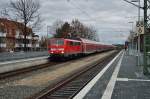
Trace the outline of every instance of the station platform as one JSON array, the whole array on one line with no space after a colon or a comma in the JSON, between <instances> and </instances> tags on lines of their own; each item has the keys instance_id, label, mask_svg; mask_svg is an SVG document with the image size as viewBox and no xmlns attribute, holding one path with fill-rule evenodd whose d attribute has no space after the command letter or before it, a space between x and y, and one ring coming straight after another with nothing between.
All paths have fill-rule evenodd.
<instances>
[{"instance_id":1,"label":"station platform","mask_svg":"<svg viewBox=\"0 0 150 99\"><path fill-rule=\"evenodd\" d=\"M10 61L0 62L0 74L3 73L12 71L21 69L30 67L39 65L43 64L48 63L48 57L46 56L41 57L32 58L22 59L14 60Z\"/></svg>"},{"instance_id":2,"label":"station platform","mask_svg":"<svg viewBox=\"0 0 150 99\"><path fill-rule=\"evenodd\" d=\"M137 56L135 55L130 55L126 52L125 51L121 51L108 65L103 68L103 70L81 90L73 99L150 99L150 78L147 76L143 75L142 68L141 66L137 66Z\"/></svg>"},{"instance_id":3,"label":"station platform","mask_svg":"<svg viewBox=\"0 0 150 99\"><path fill-rule=\"evenodd\" d=\"M8 61L14 61L22 59L28 59L32 58L41 57L47 56L48 58L49 53L48 55L48 51L31 51L29 52L10 52L12 53L8 52L4 52L0 53L0 63L2 63Z\"/></svg>"}]
</instances>

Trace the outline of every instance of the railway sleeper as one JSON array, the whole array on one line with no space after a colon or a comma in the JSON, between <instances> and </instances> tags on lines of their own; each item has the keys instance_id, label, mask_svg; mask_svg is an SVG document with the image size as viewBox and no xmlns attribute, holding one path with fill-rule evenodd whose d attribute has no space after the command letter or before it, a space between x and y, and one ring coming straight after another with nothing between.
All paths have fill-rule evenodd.
<instances>
[{"instance_id":1,"label":"railway sleeper","mask_svg":"<svg viewBox=\"0 0 150 99\"><path fill-rule=\"evenodd\" d=\"M78 89L62 89L64 92L64 90L69 91L76 91Z\"/></svg>"},{"instance_id":2,"label":"railway sleeper","mask_svg":"<svg viewBox=\"0 0 150 99\"><path fill-rule=\"evenodd\" d=\"M69 96L73 94L75 92L60 92L62 93L57 93L50 95L53 96L60 95L64 96L65 95Z\"/></svg>"},{"instance_id":3,"label":"railway sleeper","mask_svg":"<svg viewBox=\"0 0 150 99\"><path fill-rule=\"evenodd\" d=\"M57 96L48 96L41 99L65 99L69 97L67 96L68 97L62 96L64 97L60 96L61 97Z\"/></svg>"},{"instance_id":4,"label":"railway sleeper","mask_svg":"<svg viewBox=\"0 0 150 99\"><path fill-rule=\"evenodd\" d=\"M68 86L70 85L64 87L64 88L68 89L72 88L70 89L75 89L79 88L82 84L78 85L80 84L76 85L78 84L74 84L72 85Z\"/></svg>"},{"instance_id":5,"label":"railway sleeper","mask_svg":"<svg viewBox=\"0 0 150 99\"><path fill-rule=\"evenodd\" d=\"M90 80L89 79L89 76L88 78L86 77L87 78L78 79L74 81L71 82L74 83L80 83L86 81Z\"/></svg>"},{"instance_id":6,"label":"railway sleeper","mask_svg":"<svg viewBox=\"0 0 150 99\"><path fill-rule=\"evenodd\" d=\"M80 88L77 86L68 86L63 88L67 89L71 89L69 90L73 89L74 90Z\"/></svg>"},{"instance_id":7,"label":"railway sleeper","mask_svg":"<svg viewBox=\"0 0 150 99\"><path fill-rule=\"evenodd\" d=\"M79 86L85 82L86 81L81 81L83 82L77 82L79 83L74 82L70 83L70 85L75 86Z\"/></svg>"},{"instance_id":8,"label":"railway sleeper","mask_svg":"<svg viewBox=\"0 0 150 99\"><path fill-rule=\"evenodd\" d=\"M59 90L58 93L64 93L62 92L67 93L71 93L77 90Z\"/></svg>"}]
</instances>

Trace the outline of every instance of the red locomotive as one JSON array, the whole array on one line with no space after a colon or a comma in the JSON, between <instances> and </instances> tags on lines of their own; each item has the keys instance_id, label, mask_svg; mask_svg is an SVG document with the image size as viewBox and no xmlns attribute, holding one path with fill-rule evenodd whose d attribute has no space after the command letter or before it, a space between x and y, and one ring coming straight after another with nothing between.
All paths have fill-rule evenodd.
<instances>
[{"instance_id":1,"label":"red locomotive","mask_svg":"<svg viewBox=\"0 0 150 99\"><path fill-rule=\"evenodd\" d=\"M104 44L94 41L81 38L77 40L72 39L58 38L52 38L51 40L50 38L49 47L48 45L49 50L48 50L51 57L69 57L76 56L84 54L88 54L97 52L106 51L114 49L114 46L112 45L108 45Z\"/></svg>"}]
</instances>

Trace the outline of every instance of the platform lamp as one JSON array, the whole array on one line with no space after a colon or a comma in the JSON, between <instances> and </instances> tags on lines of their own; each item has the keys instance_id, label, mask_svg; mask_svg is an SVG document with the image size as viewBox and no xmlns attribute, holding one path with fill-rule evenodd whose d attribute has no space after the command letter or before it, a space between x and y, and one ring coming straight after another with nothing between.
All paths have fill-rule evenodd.
<instances>
[{"instance_id":1,"label":"platform lamp","mask_svg":"<svg viewBox=\"0 0 150 99\"><path fill-rule=\"evenodd\" d=\"M131 33L132 36L134 35L133 32L134 34L133 30L134 22L133 21L131 21L127 23L130 23L132 26L131 32L132 34ZM133 37L131 39L131 48L133 51L134 46L133 48L133 39L134 41Z\"/></svg>"},{"instance_id":2,"label":"platform lamp","mask_svg":"<svg viewBox=\"0 0 150 99\"><path fill-rule=\"evenodd\" d=\"M48 51L49 39L49 34L51 26L47 25L47 35L46 39L47 51Z\"/></svg>"},{"instance_id":3,"label":"platform lamp","mask_svg":"<svg viewBox=\"0 0 150 99\"><path fill-rule=\"evenodd\" d=\"M137 45L138 47L137 46L138 58L138 67L140 64L140 34L138 32L138 38ZM140 22L140 9L142 8L138 7L138 22ZM140 0L131 0L131 2L138 2L138 6L142 5L140 4Z\"/></svg>"},{"instance_id":4,"label":"platform lamp","mask_svg":"<svg viewBox=\"0 0 150 99\"><path fill-rule=\"evenodd\" d=\"M140 9L143 9L143 7L141 7L140 1L142 0L133 0L129 1L127 0L123 0L137 7L138 9L138 20L140 23ZM137 47L138 53L138 65L140 65L140 34L138 34L138 40L137 44L138 48ZM138 5L137 5L133 3L138 2Z\"/></svg>"}]
</instances>

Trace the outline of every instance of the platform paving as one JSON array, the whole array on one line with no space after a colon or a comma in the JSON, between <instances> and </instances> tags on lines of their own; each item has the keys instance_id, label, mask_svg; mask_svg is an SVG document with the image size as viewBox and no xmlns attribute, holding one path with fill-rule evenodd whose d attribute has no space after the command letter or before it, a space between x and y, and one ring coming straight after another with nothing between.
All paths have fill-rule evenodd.
<instances>
[{"instance_id":1,"label":"platform paving","mask_svg":"<svg viewBox=\"0 0 150 99\"><path fill-rule=\"evenodd\" d=\"M32 51L30 52L12 52L14 53L6 52L0 53L0 63L8 61L14 61L12 60L16 61L14 60L26 59L40 57L47 56L48 57L49 56L48 51Z\"/></svg>"},{"instance_id":2,"label":"platform paving","mask_svg":"<svg viewBox=\"0 0 150 99\"><path fill-rule=\"evenodd\" d=\"M150 99L150 78L147 76L143 75L142 68L142 67L137 65L137 56L132 54L132 56L130 53L130 55L124 51L115 59L115 60L111 65L105 72L98 80L94 85L86 94L84 97L85 98L78 98L81 99ZM82 95L82 91L84 92L84 87L83 90L81 90L78 95ZM85 87L87 87L86 85ZM76 99L75 97L74 99Z\"/></svg>"},{"instance_id":3,"label":"platform paving","mask_svg":"<svg viewBox=\"0 0 150 99\"><path fill-rule=\"evenodd\" d=\"M113 91L111 99L150 99L150 80L148 76L143 75L142 68L143 67L137 66L137 63L136 56L132 55L124 54L123 60L121 66L117 79L114 90Z\"/></svg>"}]
</instances>

